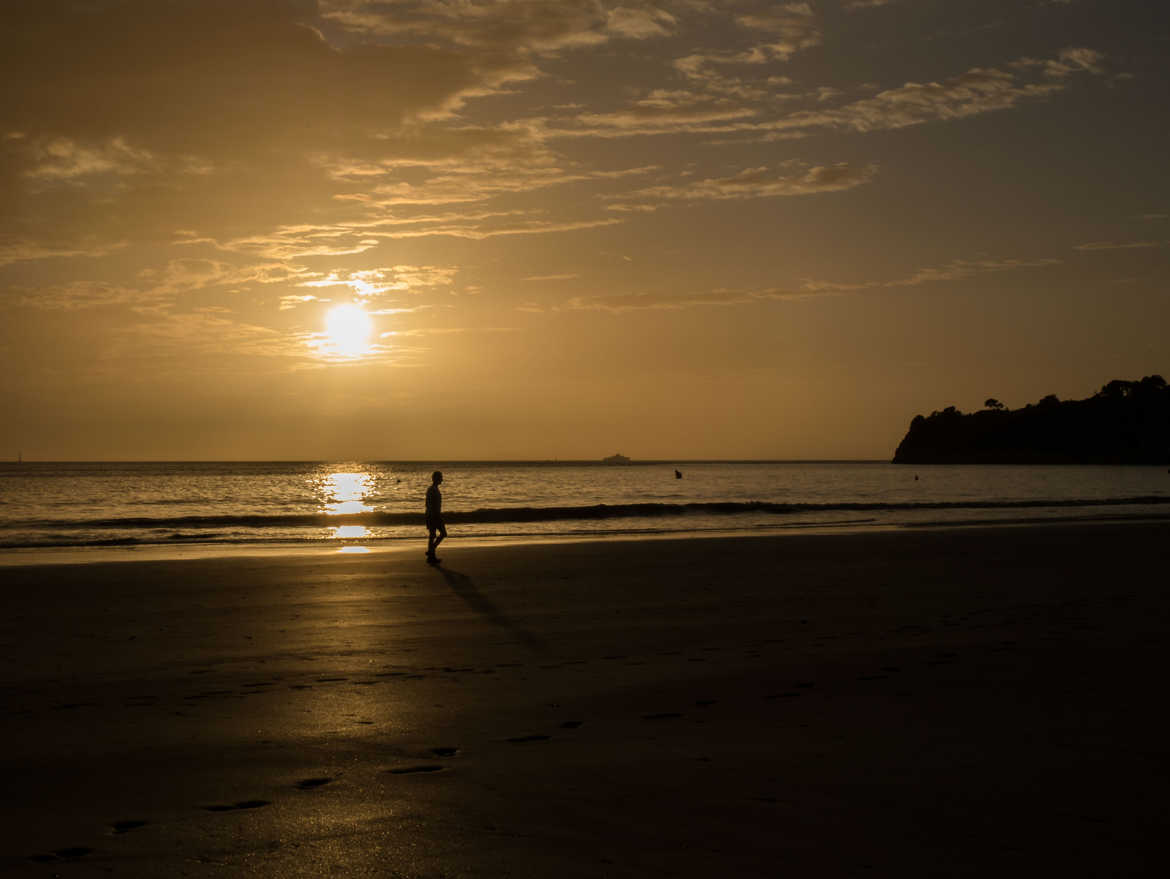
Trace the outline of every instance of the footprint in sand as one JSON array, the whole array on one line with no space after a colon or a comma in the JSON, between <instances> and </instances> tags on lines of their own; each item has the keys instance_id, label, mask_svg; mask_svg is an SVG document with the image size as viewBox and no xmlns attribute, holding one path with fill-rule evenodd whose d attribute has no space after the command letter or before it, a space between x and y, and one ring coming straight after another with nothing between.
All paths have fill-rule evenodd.
<instances>
[{"instance_id":1,"label":"footprint in sand","mask_svg":"<svg viewBox=\"0 0 1170 879\"><path fill-rule=\"evenodd\" d=\"M189 701L235 695L235 692L231 690L209 690L184 697L185 701Z\"/></svg>"},{"instance_id":2,"label":"footprint in sand","mask_svg":"<svg viewBox=\"0 0 1170 879\"><path fill-rule=\"evenodd\" d=\"M551 738L549 735L537 734L528 735L511 737L506 740L511 743L523 743L547 741Z\"/></svg>"},{"instance_id":3,"label":"footprint in sand","mask_svg":"<svg viewBox=\"0 0 1170 879\"><path fill-rule=\"evenodd\" d=\"M31 856L29 860L39 863L54 863L54 862L75 860L86 856L93 853L94 849L88 847L78 846L60 849L48 854L43 854Z\"/></svg>"},{"instance_id":4,"label":"footprint in sand","mask_svg":"<svg viewBox=\"0 0 1170 879\"><path fill-rule=\"evenodd\" d=\"M111 826L113 833L119 835L129 832L147 825L149 822L142 820L121 820L113 823Z\"/></svg>"},{"instance_id":5,"label":"footprint in sand","mask_svg":"<svg viewBox=\"0 0 1170 879\"><path fill-rule=\"evenodd\" d=\"M395 768L389 770L389 773L397 775L423 773L429 773L442 771L445 767L435 764L427 764L425 765L419 765Z\"/></svg>"},{"instance_id":6,"label":"footprint in sand","mask_svg":"<svg viewBox=\"0 0 1170 879\"><path fill-rule=\"evenodd\" d=\"M460 749L456 747L435 747L430 749L431 753L439 757L453 757L459 754Z\"/></svg>"},{"instance_id":7,"label":"footprint in sand","mask_svg":"<svg viewBox=\"0 0 1170 879\"><path fill-rule=\"evenodd\" d=\"M583 721L575 720L568 720L561 723L560 726L563 729L577 729L583 725Z\"/></svg>"},{"instance_id":8,"label":"footprint in sand","mask_svg":"<svg viewBox=\"0 0 1170 879\"><path fill-rule=\"evenodd\" d=\"M318 788L328 784L335 780L333 777L316 777L301 780L295 783L295 788L302 790L310 790Z\"/></svg>"},{"instance_id":9,"label":"footprint in sand","mask_svg":"<svg viewBox=\"0 0 1170 879\"><path fill-rule=\"evenodd\" d=\"M207 811L216 812L224 812L240 810L246 810L260 808L269 805L270 801L260 800L247 800L228 805L226 804L220 804L202 807Z\"/></svg>"},{"instance_id":10,"label":"footprint in sand","mask_svg":"<svg viewBox=\"0 0 1170 879\"><path fill-rule=\"evenodd\" d=\"M661 712L659 713L655 713L642 715L642 720L658 720L680 718L684 715L680 713L674 712Z\"/></svg>"}]
</instances>

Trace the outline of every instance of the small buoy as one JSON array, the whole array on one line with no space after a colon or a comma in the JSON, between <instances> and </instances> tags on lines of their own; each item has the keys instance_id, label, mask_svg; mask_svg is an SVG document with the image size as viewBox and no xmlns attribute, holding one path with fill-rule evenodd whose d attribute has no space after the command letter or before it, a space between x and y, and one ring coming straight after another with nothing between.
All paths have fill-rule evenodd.
<instances>
[{"instance_id":1,"label":"small buoy","mask_svg":"<svg viewBox=\"0 0 1170 879\"><path fill-rule=\"evenodd\" d=\"M682 473L678 470L676 468L675 473L675 478L677 479L681 479L682 477Z\"/></svg>"},{"instance_id":2,"label":"small buoy","mask_svg":"<svg viewBox=\"0 0 1170 879\"><path fill-rule=\"evenodd\" d=\"M918 481L919 479L919 477L916 473L913 480Z\"/></svg>"}]
</instances>

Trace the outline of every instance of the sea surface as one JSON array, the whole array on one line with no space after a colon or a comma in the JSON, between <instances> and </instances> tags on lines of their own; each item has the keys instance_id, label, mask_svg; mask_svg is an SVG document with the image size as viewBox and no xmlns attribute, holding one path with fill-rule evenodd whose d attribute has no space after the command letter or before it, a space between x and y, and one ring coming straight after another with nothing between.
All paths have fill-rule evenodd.
<instances>
[{"instance_id":1,"label":"sea surface","mask_svg":"<svg viewBox=\"0 0 1170 879\"><path fill-rule=\"evenodd\" d=\"M1080 518L1170 517L1170 475L1164 467L980 466L910 466L873 462L636 462L624 466L590 462L337 462L55 463L0 464L0 550L71 547L282 544L365 547L423 540L423 499L433 468L442 468L444 513L451 539L499 540L777 532L801 529L846 529Z\"/></svg>"}]
</instances>

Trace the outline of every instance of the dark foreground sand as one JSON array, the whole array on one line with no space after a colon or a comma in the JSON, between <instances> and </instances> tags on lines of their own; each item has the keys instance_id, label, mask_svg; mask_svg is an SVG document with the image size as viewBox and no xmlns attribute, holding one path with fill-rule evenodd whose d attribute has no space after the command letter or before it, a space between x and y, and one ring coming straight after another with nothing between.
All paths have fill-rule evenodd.
<instances>
[{"instance_id":1,"label":"dark foreground sand","mask_svg":"<svg viewBox=\"0 0 1170 879\"><path fill-rule=\"evenodd\" d=\"M428 568L418 552L0 569L0 677L4 704L0 874L75 876L843 876L1136 875L1161 870L1168 824L1165 790L1169 524L1099 524L771 538L467 548L448 542L443 569Z\"/></svg>"}]
</instances>

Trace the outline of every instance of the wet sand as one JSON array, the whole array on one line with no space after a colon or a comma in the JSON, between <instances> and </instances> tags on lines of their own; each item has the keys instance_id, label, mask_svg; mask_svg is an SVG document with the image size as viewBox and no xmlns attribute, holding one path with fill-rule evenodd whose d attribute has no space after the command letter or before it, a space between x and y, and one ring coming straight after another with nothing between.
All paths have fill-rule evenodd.
<instances>
[{"instance_id":1,"label":"wet sand","mask_svg":"<svg viewBox=\"0 0 1170 879\"><path fill-rule=\"evenodd\" d=\"M1 568L0 673L6 717L0 737L5 811L0 837L0 873L21 876L576 876L1139 875L1154 870L1168 826L1159 777L1170 729L1164 710L1170 604L1170 523L1131 523L898 531L885 533L469 548L445 543L442 568L427 567L418 553L216 559Z\"/></svg>"}]
</instances>

